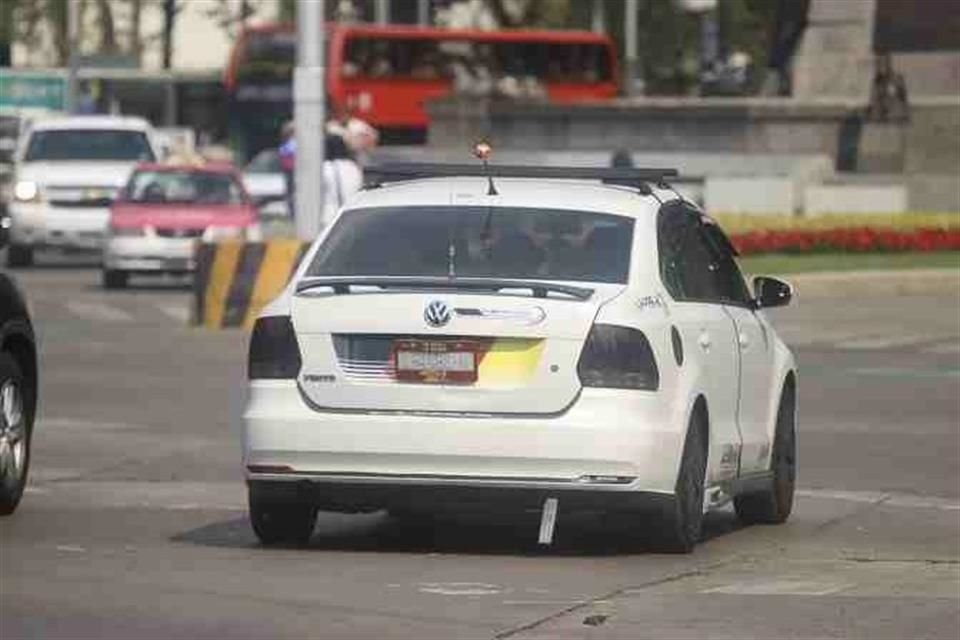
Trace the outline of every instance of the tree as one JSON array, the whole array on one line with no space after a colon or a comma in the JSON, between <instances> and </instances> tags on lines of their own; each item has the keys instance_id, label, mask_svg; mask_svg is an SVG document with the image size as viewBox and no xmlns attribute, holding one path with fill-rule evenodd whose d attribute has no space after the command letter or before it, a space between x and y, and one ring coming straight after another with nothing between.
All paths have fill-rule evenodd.
<instances>
[{"instance_id":1,"label":"tree","mask_svg":"<svg viewBox=\"0 0 960 640\"><path fill-rule=\"evenodd\" d=\"M63 0L0 0L0 42L19 43L33 50L44 45L44 34L49 34L54 46L54 65L66 66L70 53L70 43L68 31L68 7L70 2L74 2L80 24L89 29L87 18L89 9L95 9L97 30L87 53L121 54L125 53L139 56L143 44L140 35L142 5L150 0ZM119 29L118 10L125 6L129 17L124 30ZM83 33L85 42L89 44L91 40L89 33Z\"/></svg>"},{"instance_id":2,"label":"tree","mask_svg":"<svg viewBox=\"0 0 960 640\"><path fill-rule=\"evenodd\" d=\"M229 37L234 38L238 35L238 31L243 28L248 19L256 14L256 9L253 5L250 0L240 0L238 9L233 9L236 3L231 0L218 0L206 11L206 15L215 21L221 28L225 30Z\"/></svg>"}]
</instances>

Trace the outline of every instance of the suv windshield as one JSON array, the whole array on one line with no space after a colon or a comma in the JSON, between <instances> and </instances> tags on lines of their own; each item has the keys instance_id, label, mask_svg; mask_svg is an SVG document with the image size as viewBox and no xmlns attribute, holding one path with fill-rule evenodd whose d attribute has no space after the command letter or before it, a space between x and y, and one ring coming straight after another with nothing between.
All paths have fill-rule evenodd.
<instances>
[{"instance_id":1,"label":"suv windshield","mask_svg":"<svg viewBox=\"0 0 960 640\"><path fill-rule=\"evenodd\" d=\"M155 157L143 132L128 130L60 129L36 131L32 133L24 158L25 161L63 161L67 160L96 161L154 161Z\"/></svg>"},{"instance_id":2,"label":"suv windshield","mask_svg":"<svg viewBox=\"0 0 960 640\"><path fill-rule=\"evenodd\" d=\"M125 201L139 203L164 204L168 203L239 204L243 202L243 196L238 184L230 175L217 173L193 171L139 171L132 176L126 190Z\"/></svg>"},{"instance_id":3,"label":"suv windshield","mask_svg":"<svg viewBox=\"0 0 960 640\"><path fill-rule=\"evenodd\" d=\"M483 277L620 283L627 281L634 222L631 218L616 215L577 211L497 207L441 207L368 208L344 212L317 254L308 271L309 276L378 275L382 276Z\"/></svg>"}]
</instances>

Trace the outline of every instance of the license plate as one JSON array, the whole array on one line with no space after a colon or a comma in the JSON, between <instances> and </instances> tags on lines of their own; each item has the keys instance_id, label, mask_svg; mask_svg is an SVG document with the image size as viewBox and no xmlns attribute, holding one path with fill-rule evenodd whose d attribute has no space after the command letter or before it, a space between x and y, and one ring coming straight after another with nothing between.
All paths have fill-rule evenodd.
<instances>
[{"instance_id":1,"label":"license plate","mask_svg":"<svg viewBox=\"0 0 960 640\"><path fill-rule=\"evenodd\" d=\"M401 340L394 343L394 357L396 377L399 381L422 383L444 383L467 384L477 381L477 345L468 341L437 341Z\"/></svg>"}]
</instances>

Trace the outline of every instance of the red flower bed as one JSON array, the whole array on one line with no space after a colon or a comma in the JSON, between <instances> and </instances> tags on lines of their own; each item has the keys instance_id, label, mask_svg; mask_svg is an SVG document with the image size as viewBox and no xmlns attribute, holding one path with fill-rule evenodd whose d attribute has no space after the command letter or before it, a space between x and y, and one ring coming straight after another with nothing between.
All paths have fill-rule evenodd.
<instances>
[{"instance_id":1,"label":"red flower bed","mask_svg":"<svg viewBox=\"0 0 960 640\"><path fill-rule=\"evenodd\" d=\"M823 230L780 230L747 232L732 235L731 240L741 255L764 253L852 252L933 251L960 250L960 228L923 228L903 230L860 227Z\"/></svg>"}]
</instances>

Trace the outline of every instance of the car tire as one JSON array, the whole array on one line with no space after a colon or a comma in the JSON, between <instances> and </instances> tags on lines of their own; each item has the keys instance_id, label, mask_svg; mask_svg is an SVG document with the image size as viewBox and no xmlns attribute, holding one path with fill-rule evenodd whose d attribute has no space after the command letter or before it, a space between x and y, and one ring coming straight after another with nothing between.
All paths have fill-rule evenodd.
<instances>
[{"instance_id":1,"label":"car tire","mask_svg":"<svg viewBox=\"0 0 960 640\"><path fill-rule=\"evenodd\" d=\"M33 247L26 245L10 244L7 250L7 264L9 268L24 268L32 266L34 262L34 251Z\"/></svg>"},{"instance_id":2,"label":"car tire","mask_svg":"<svg viewBox=\"0 0 960 640\"><path fill-rule=\"evenodd\" d=\"M129 278L129 272L107 269L102 272L102 284L105 289L121 289L127 287Z\"/></svg>"},{"instance_id":3,"label":"car tire","mask_svg":"<svg viewBox=\"0 0 960 640\"><path fill-rule=\"evenodd\" d=\"M28 394L32 393L16 360L8 353L0 352L0 515L9 515L15 510L20 501L26 485L30 459L30 446L32 430L32 417L28 408Z\"/></svg>"},{"instance_id":4,"label":"car tire","mask_svg":"<svg viewBox=\"0 0 960 640\"><path fill-rule=\"evenodd\" d=\"M280 503L267 501L251 495L249 499L249 516L252 527L261 544L268 546L279 545L305 546L310 540L316 521L317 509L310 505L295 503Z\"/></svg>"},{"instance_id":5,"label":"car tire","mask_svg":"<svg viewBox=\"0 0 960 640\"><path fill-rule=\"evenodd\" d=\"M688 425L680 468L677 479L674 498L670 502L662 519L660 530L654 539L659 550L670 553L690 553L701 537L704 512L704 503L707 457L707 430L706 419L702 411L695 410Z\"/></svg>"},{"instance_id":6,"label":"car tire","mask_svg":"<svg viewBox=\"0 0 960 640\"><path fill-rule=\"evenodd\" d=\"M778 410L776 427L770 465L772 476L772 484L768 490L758 493L753 493L737 496L733 502L739 519L746 524L779 524L787 521L792 509L796 478L796 393L792 384L788 384L784 389Z\"/></svg>"}]
</instances>

